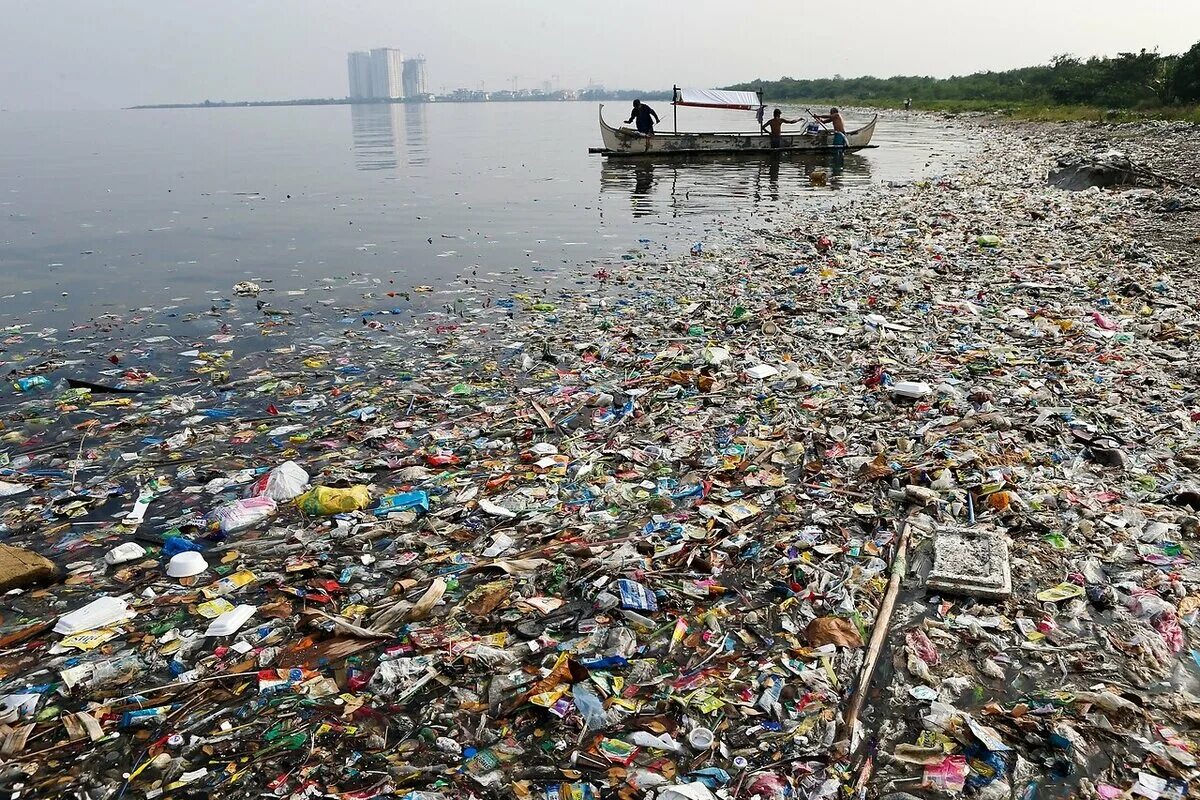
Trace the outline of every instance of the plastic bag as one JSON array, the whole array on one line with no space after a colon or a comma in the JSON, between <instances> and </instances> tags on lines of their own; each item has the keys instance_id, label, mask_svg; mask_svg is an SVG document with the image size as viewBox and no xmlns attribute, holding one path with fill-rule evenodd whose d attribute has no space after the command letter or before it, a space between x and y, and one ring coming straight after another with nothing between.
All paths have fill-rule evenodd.
<instances>
[{"instance_id":1,"label":"plastic bag","mask_svg":"<svg viewBox=\"0 0 1200 800\"><path fill-rule=\"evenodd\" d=\"M586 730L590 732L603 729L606 724L606 715L602 701L590 686L585 683L578 683L571 689L575 705L586 722Z\"/></svg>"},{"instance_id":2,"label":"plastic bag","mask_svg":"<svg viewBox=\"0 0 1200 800\"><path fill-rule=\"evenodd\" d=\"M309 474L301 467L293 461L289 460L272 469L253 483L247 493L247 497L266 497L277 502L292 500L304 492L309 482Z\"/></svg>"},{"instance_id":3,"label":"plastic bag","mask_svg":"<svg viewBox=\"0 0 1200 800\"><path fill-rule=\"evenodd\" d=\"M14 384L14 388L20 392L25 392L40 389L50 388L52 384L45 376L39 375L18 378Z\"/></svg>"},{"instance_id":4,"label":"plastic bag","mask_svg":"<svg viewBox=\"0 0 1200 800\"><path fill-rule=\"evenodd\" d=\"M316 486L295 499L295 502L304 513L310 515L330 515L349 512L365 508L371 501L368 487L364 485L358 485L344 489L321 486Z\"/></svg>"},{"instance_id":5,"label":"plastic bag","mask_svg":"<svg viewBox=\"0 0 1200 800\"><path fill-rule=\"evenodd\" d=\"M244 530L253 527L274 515L277 507L275 501L267 497L253 497L238 500L222 505L213 511L211 519L218 522L222 533L228 534Z\"/></svg>"},{"instance_id":6,"label":"plastic bag","mask_svg":"<svg viewBox=\"0 0 1200 800\"><path fill-rule=\"evenodd\" d=\"M386 496L380 499L378 507L373 512L375 516L383 517L390 513L414 509L429 511L430 506L428 494L424 491L416 490L414 491Z\"/></svg>"}]
</instances>

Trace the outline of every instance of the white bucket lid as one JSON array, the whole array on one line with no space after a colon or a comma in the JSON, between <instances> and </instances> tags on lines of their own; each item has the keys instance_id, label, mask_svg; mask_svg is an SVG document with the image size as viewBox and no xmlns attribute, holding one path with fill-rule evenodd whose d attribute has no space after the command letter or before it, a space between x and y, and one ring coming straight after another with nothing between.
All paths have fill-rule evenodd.
<instances>
[{"instance_id":1,"label":"white bucket lid","mask_svg":"<svg viewBox=\"0 0 1200 800\"><path fill-rule=\"evenodd\" d=\"M168 576L177 578L190 577L198 574L208 569L208 564L201 553L193 551L185 551L172 556L167 567Z\"/></svg>"}]
</instances>

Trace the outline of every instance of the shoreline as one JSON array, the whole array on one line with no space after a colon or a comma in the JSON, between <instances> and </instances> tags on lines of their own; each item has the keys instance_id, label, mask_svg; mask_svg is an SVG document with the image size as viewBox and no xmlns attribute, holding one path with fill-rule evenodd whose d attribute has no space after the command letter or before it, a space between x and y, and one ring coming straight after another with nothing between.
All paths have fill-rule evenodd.
<instances>
[{"instance_id":1,"label":"shoreline","mask_svg":"<svg viewBox=\"0 0 1200 800\"><path fill-rule=\"evenodd\" d=\"M227 764L250 755L237 786L262 788L275 776L298 770L321 786L415 785L445 798L524 780L533 798L553 784L653 785L717 766L744 797L787 784L818 798L856 781L862 761L830 759L857 678L904 514L915 530L908 565L923 565L935 530L961 526L1004 538L1013 557L1011 602L934 604L912 569L905 576L881 676L867 695L864 732L880 746L871 793L911 788L914 757L936 764L934 782L967 778L964 749L996 768L1019 795L1030 781L1063 782L1040 741L1104 735L1091 710L1153 742L1169 724L1187 738L1195 728L1137 690L1136 680L1185 664L1188 647L1146 666L1106 646L1107 667L1132 669L1112 693L1088 688L1113 678L1082 660L1063 677L1053 654L1105 631L1104 589L1142 600L1117 621L1155 657L1191 632L1200 582L1186 549L1196 532L1163 494L1193 474L1194 407L1185 352L1196 317L1197 282L1175 237L1197 213L1154 211L1182 191L1062 193L1043 184L1053 152L1088 145L1087 129L1056 130L982 126L984 149L942 179L879 187L705 242L703 255L660 262L653 254L582 265L550 295L476 296L452 312L397 331L370 316L314 332L258 320L252 334L277 336L278 347L223 357L229 340L201 339L188 384L114 405L100 394L35 393L6 427L50 441L51 449L9 444L9 455L31 459L0 477L30 487L18 507L4 506L5 541L47 552L75 578L18 600L17 617L50 619L101 594L129 592L134 614L85 664L136 654L142 667L118 685L76 672L62 708L91 711L117 739L72 740L60 716L36 722L37 751L59 743L94 754L95 782L117 781L147 745L118 720L134 706L170 707L171 728L218 744L168 750L184 767L155 766L131 782L140 789L206 768L191 787L224 790ZM200 518L241 496L255 473L293 459L325 486L372 485L371 503L393 497L391 514L309 515L283 500L269 519L216 543ZM194 588L164 576L156 551L114 569L95 561L121 542L152 544L170 529L203 547L213 568ZM198 589L245 568L253 577L226 596L260 611L240 637L204 642ZM1090 594L1064 597L1053 614L1032 597L1081 574ZM1136 750L1111 754L1106 779L1124 791L1135 779ZM217 711L247 719L251 735L224 737L205 717ZM48 632L29 639L18 665L50 665ZM966 712L1027 762L994 747L981 757ZM925 685L939 701L938 737L917 739L930 703L912 687ZM1071 686L1093 696L1046 711L1031 701ZM170 704L193 701L184 680L214 680L186 717ZM140 491L152 497L144 524L121 521ZM278 727L302 746L266 750L258 738ZM254 322L253 297L234 298L228 322ZM1176 602L1174 627L1150 604L1150 593ZM57 513L65 487L84 507L80 517ZM686 744L695 727L713 734L713 749ZM637 745L635 733L672 737L670 746ZM258 672L239 692L217 679ZM41 773L26 782L46 789L59 778ZM271 712L254 690L283 701ZM1085 444L1070 429L1091 424ZM113 699L145 690L135 705Z\"/></svg>"},{"instance_id":2,"label":"shoreline","mask_svg":"<svg viewBox=\"0 0 1200 800\"><path fill-rule=\"evenodd\" d=\"M1018 123L1044 122L1117 124L1133 122L1176 122L1194 125L1200 124L1200 106L1192 105L1167 106L1146 108L1108 108L1084 105L1058 105L1035 102L1014 102L980 101L964 99L914 103L910 112L925 114L942 114L953 117L980 117L1002 119ZM780 98L767 104L798 106L839 106L883 109L904 113L904 99L886 99L869 101L824 98L812 99Z\"/></svg>"}]
</instances>

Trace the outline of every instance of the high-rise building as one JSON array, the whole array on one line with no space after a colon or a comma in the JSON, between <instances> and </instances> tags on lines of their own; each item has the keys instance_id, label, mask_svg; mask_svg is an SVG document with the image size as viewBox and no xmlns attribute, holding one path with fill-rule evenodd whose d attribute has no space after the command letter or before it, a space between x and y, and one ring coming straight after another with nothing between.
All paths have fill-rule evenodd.
<instances>
[{"instance_id":1,"label":"high-rise building","mask_svg":"<svg viewBox=\"0 0 1200 800\"><path fill-rule=\"evenodd\" d=\"M371 68L371 54L365 51L347 53L347 63L349 83L349 98L354 99L369 99L375 96L372 91Z\"/></svg>"},{"instance_id":2,"label":"high-rise building","mask_svg":"<svg viewBox=\"0 0 1200 800\"><path fill-rule=\"evenodd\" d=\"M416 58L408 59L403 62L403 90L405 98L422 98L427 94L425 60L422 56Z\"/></svg>"},{"instance_id":3,"label":"high-rise building","mask_svg":"<svg viewBox=\"0 0 1200 800\"><path fill-rule=\"evenodd\" d=\"M400 51L389 48L375 48L370 51L371 63L371 77L372 97L382 99L399 99L404 97L403 76L403 56Z\"/></svg>"},{"instance_id":4,"label":"high-rise building","mask_svg":"<svg viewBox=\"0 0 1200 800\"><path fill-rule=\"evenodd\" d=\"M410 61L405 61L401 51L389 48L376 48L369 51L355 51L347 54L347 61L350 98L367 100L402 99L415 92L406 91L410 85L417 88L422 95L425 90L424 59L415 59L419 64L410 78Z\"/></svg>"}]
</instances>

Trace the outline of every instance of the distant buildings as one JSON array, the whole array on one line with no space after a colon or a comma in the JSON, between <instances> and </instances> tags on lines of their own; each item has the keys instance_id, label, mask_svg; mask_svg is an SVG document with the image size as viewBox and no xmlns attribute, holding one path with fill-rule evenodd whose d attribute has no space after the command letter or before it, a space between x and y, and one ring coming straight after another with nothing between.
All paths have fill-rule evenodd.
<instances>
[{"instance_id":1,"label":"distant buildings","mask_svg":"<svg viewBox=\"0 0 1200 800\"><path fill-rule=\"evenodd\" d=\"M389 48L376 48L369 51L355 51L347 54L347 66L349 86L349 98L355 100L392 100L425 98L426 92L425 62L423 58L405 60L401 51Z\"/></svg>"},{"instance_id":2,"label":"distant buildings","mask_svg":"<svg viewBox=\"0 0 1200 800\"><path fill-rule=\"evenodd\" d=\"M348 52L347 59L349 82L349 92L348 96L352 99L369 99L373 97L372 84L371 55L368 51Z\"/></svg>"},{"instance_id":3,"label":"distant buildings","mask_svg":"<svg viewBox=\"0 0 1200 800\"><path fill-rule=\"evenodd\" d=\"M422 97L427 94L427 87L425 61L423 56L403 61L403 88L404 96L408 98Z\"/></svg>"}]
</instances>

